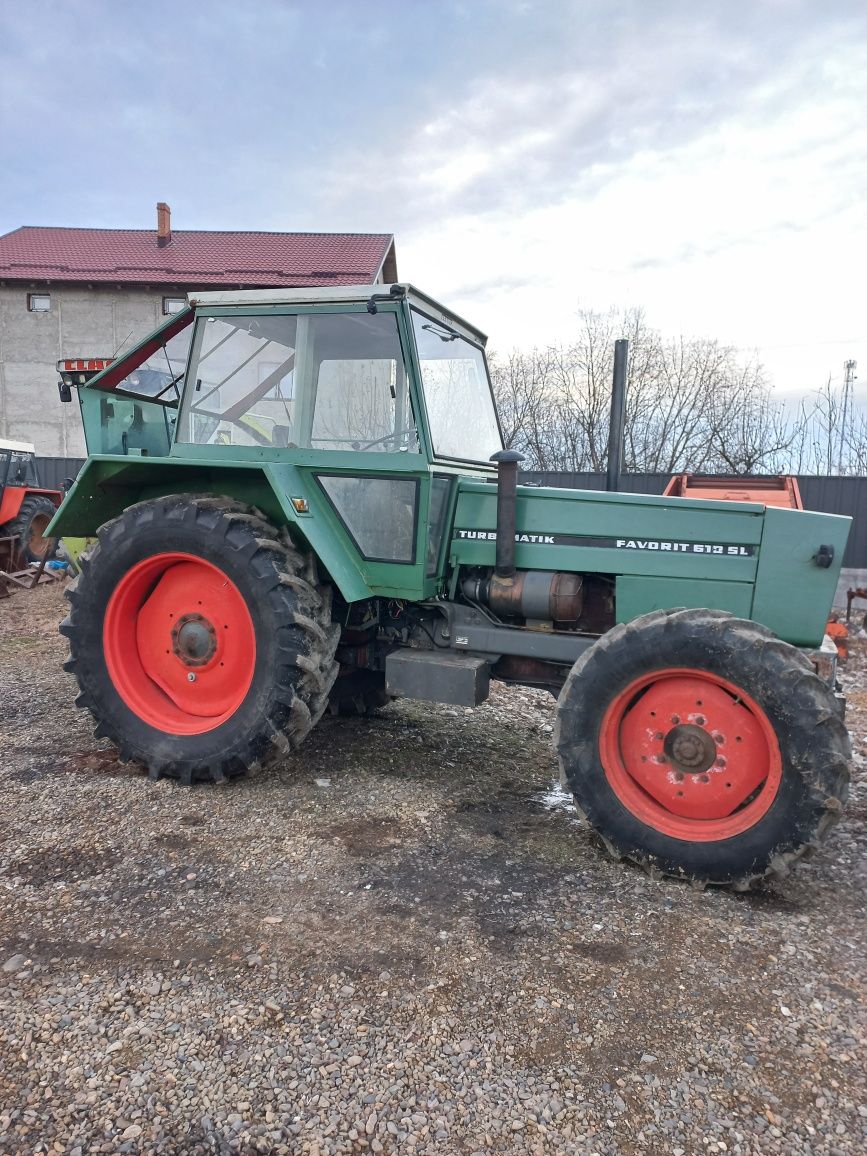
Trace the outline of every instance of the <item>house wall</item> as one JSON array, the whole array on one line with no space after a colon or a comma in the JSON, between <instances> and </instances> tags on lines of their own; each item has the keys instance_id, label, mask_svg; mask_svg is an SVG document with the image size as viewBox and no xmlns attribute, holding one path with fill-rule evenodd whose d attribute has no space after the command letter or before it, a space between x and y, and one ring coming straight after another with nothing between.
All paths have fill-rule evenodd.
<instances>
[{"instance_id":1,"label":"house wall","mask_svg":"<svg viewBox=\"0 0 867 1156\"><path fill-rule=\"evenodd\" d=\"M0 437L35 443L37 454L52 457L78 457L86 454L82 424L75 394L71 404L59 403L56 364L60 358L111 356L132 346L165 320L162 311L163 297L185 297L187 290L174 285L142 288L131 287L20 283L6 282L0 285ZM47 314L28 311L28 293L49 292L52 308ZM397 274L392 245L384 271ZM382 282L382 271L376 282Z\"/></svg>"},{"instance_id":2,"label":"house wall","mask_svg":"<svg viewBox=\"0 0 867 1156\"><path fill-rule=\"evenodd\" d=\"M33 442L39 455L67 457L82 456L86 453L78 403L62 404L58 398L56 362L61 358L109 356L134 344L162 322L162 297L185 295L178 289L62 285L57 283L46 286L6 283L0 287L0 437ZM28 311L27 297L30 292L49 292L51 299L51 312L37 313Z\"/></svg>"}]
</instances>

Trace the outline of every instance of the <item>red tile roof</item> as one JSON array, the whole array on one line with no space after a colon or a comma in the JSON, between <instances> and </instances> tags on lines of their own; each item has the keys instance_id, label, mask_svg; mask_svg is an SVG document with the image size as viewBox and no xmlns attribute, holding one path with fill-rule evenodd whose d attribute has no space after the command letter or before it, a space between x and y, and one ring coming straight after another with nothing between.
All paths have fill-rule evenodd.
<instances>
[{"instance_id":1,"label":"red tile roof","mask_svg":"<svg viewBox=\"0 0 867 1156\"><path fill-rule=\"evenodd\" d=\"M308 286L374 282L394 241L390 234L375 234L173 231L170 245L160 247L154 230L24 227L0 236L0 279L183 285L202 289L214 286Z\"/></svg>"}]
</instances>

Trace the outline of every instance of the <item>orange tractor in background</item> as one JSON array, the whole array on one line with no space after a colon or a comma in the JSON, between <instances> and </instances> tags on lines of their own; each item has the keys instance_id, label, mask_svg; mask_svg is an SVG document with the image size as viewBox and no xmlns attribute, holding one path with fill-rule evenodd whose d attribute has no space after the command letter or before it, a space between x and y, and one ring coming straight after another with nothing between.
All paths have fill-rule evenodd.
<instances>
[{"instance_id":1,"label":"orange tractor in background","mask_svg":"<svg viewBox=\"0 0 867 1156\"><path fill-rule=\"evenodd\" d=\"M61 492L40 487L35 458L35 448L32 444L0 439L0 570L16 570L39 561L45 556L50 544L45 532L64 496Z\"/></svg>"}]
</instances>

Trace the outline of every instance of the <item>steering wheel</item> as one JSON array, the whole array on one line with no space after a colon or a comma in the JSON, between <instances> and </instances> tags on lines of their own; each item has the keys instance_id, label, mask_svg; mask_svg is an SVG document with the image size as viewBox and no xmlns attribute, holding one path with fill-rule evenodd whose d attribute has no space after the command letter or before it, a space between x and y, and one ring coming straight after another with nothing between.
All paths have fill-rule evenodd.
<instances>
[{"instance_id":1,"label":"steering wheel","mask_svg":"<svg viewBox=\"0 0 867 1156\"><path fill-rule=\"evenodd\" d=\"M405 434L416 433L415 427L409 427L394 431L382 437L372 440L364 445L356 444L353 448L360 450L367 450L375 446L399 437Z\"/></svg>"}]
</instances>

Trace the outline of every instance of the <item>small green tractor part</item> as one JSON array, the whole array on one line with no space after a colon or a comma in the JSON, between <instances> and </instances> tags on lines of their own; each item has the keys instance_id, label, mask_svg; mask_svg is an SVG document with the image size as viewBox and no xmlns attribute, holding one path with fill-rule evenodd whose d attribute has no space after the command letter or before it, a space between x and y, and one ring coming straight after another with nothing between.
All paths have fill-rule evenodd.
<instances>
[{"instance_id":1,"label":"small green tractor part","mask_svg":"<svg viewBox=\"0 0 867 1156\"><path fill-rule=\"evenodd\" d=\"M90 455L49 532L96 540L79 558L81 574L69 589L69 663L97 731L153 777L220 783L294 750L327 710L364 715L393 699L410 698L471 706L485 700L491 678L546 688L558 697L556 740L564 783L607 848L653 871L742 888L787 867L817 844L846 799L850 750L824 634L849 530L849 519L763 504L530 487L517 484L518 454L504 449L485 358L485 336L463 319L409 285L201 293L131 352L76 386Z\"/></svg>"},{"instance_id":2,"label":"small green tractor part","mask_svg":"<svg viewBox=\"0 0 867 1156\"><path fill-rule=\"evenodd\" d=\"M35 458L35 448L32 444L0 439L0 569L7 569L38 562L43 558L50 546L47 531L50 522L54 518L63 496L60 492L40 487Z\"/></svg>"}]
</instances>

